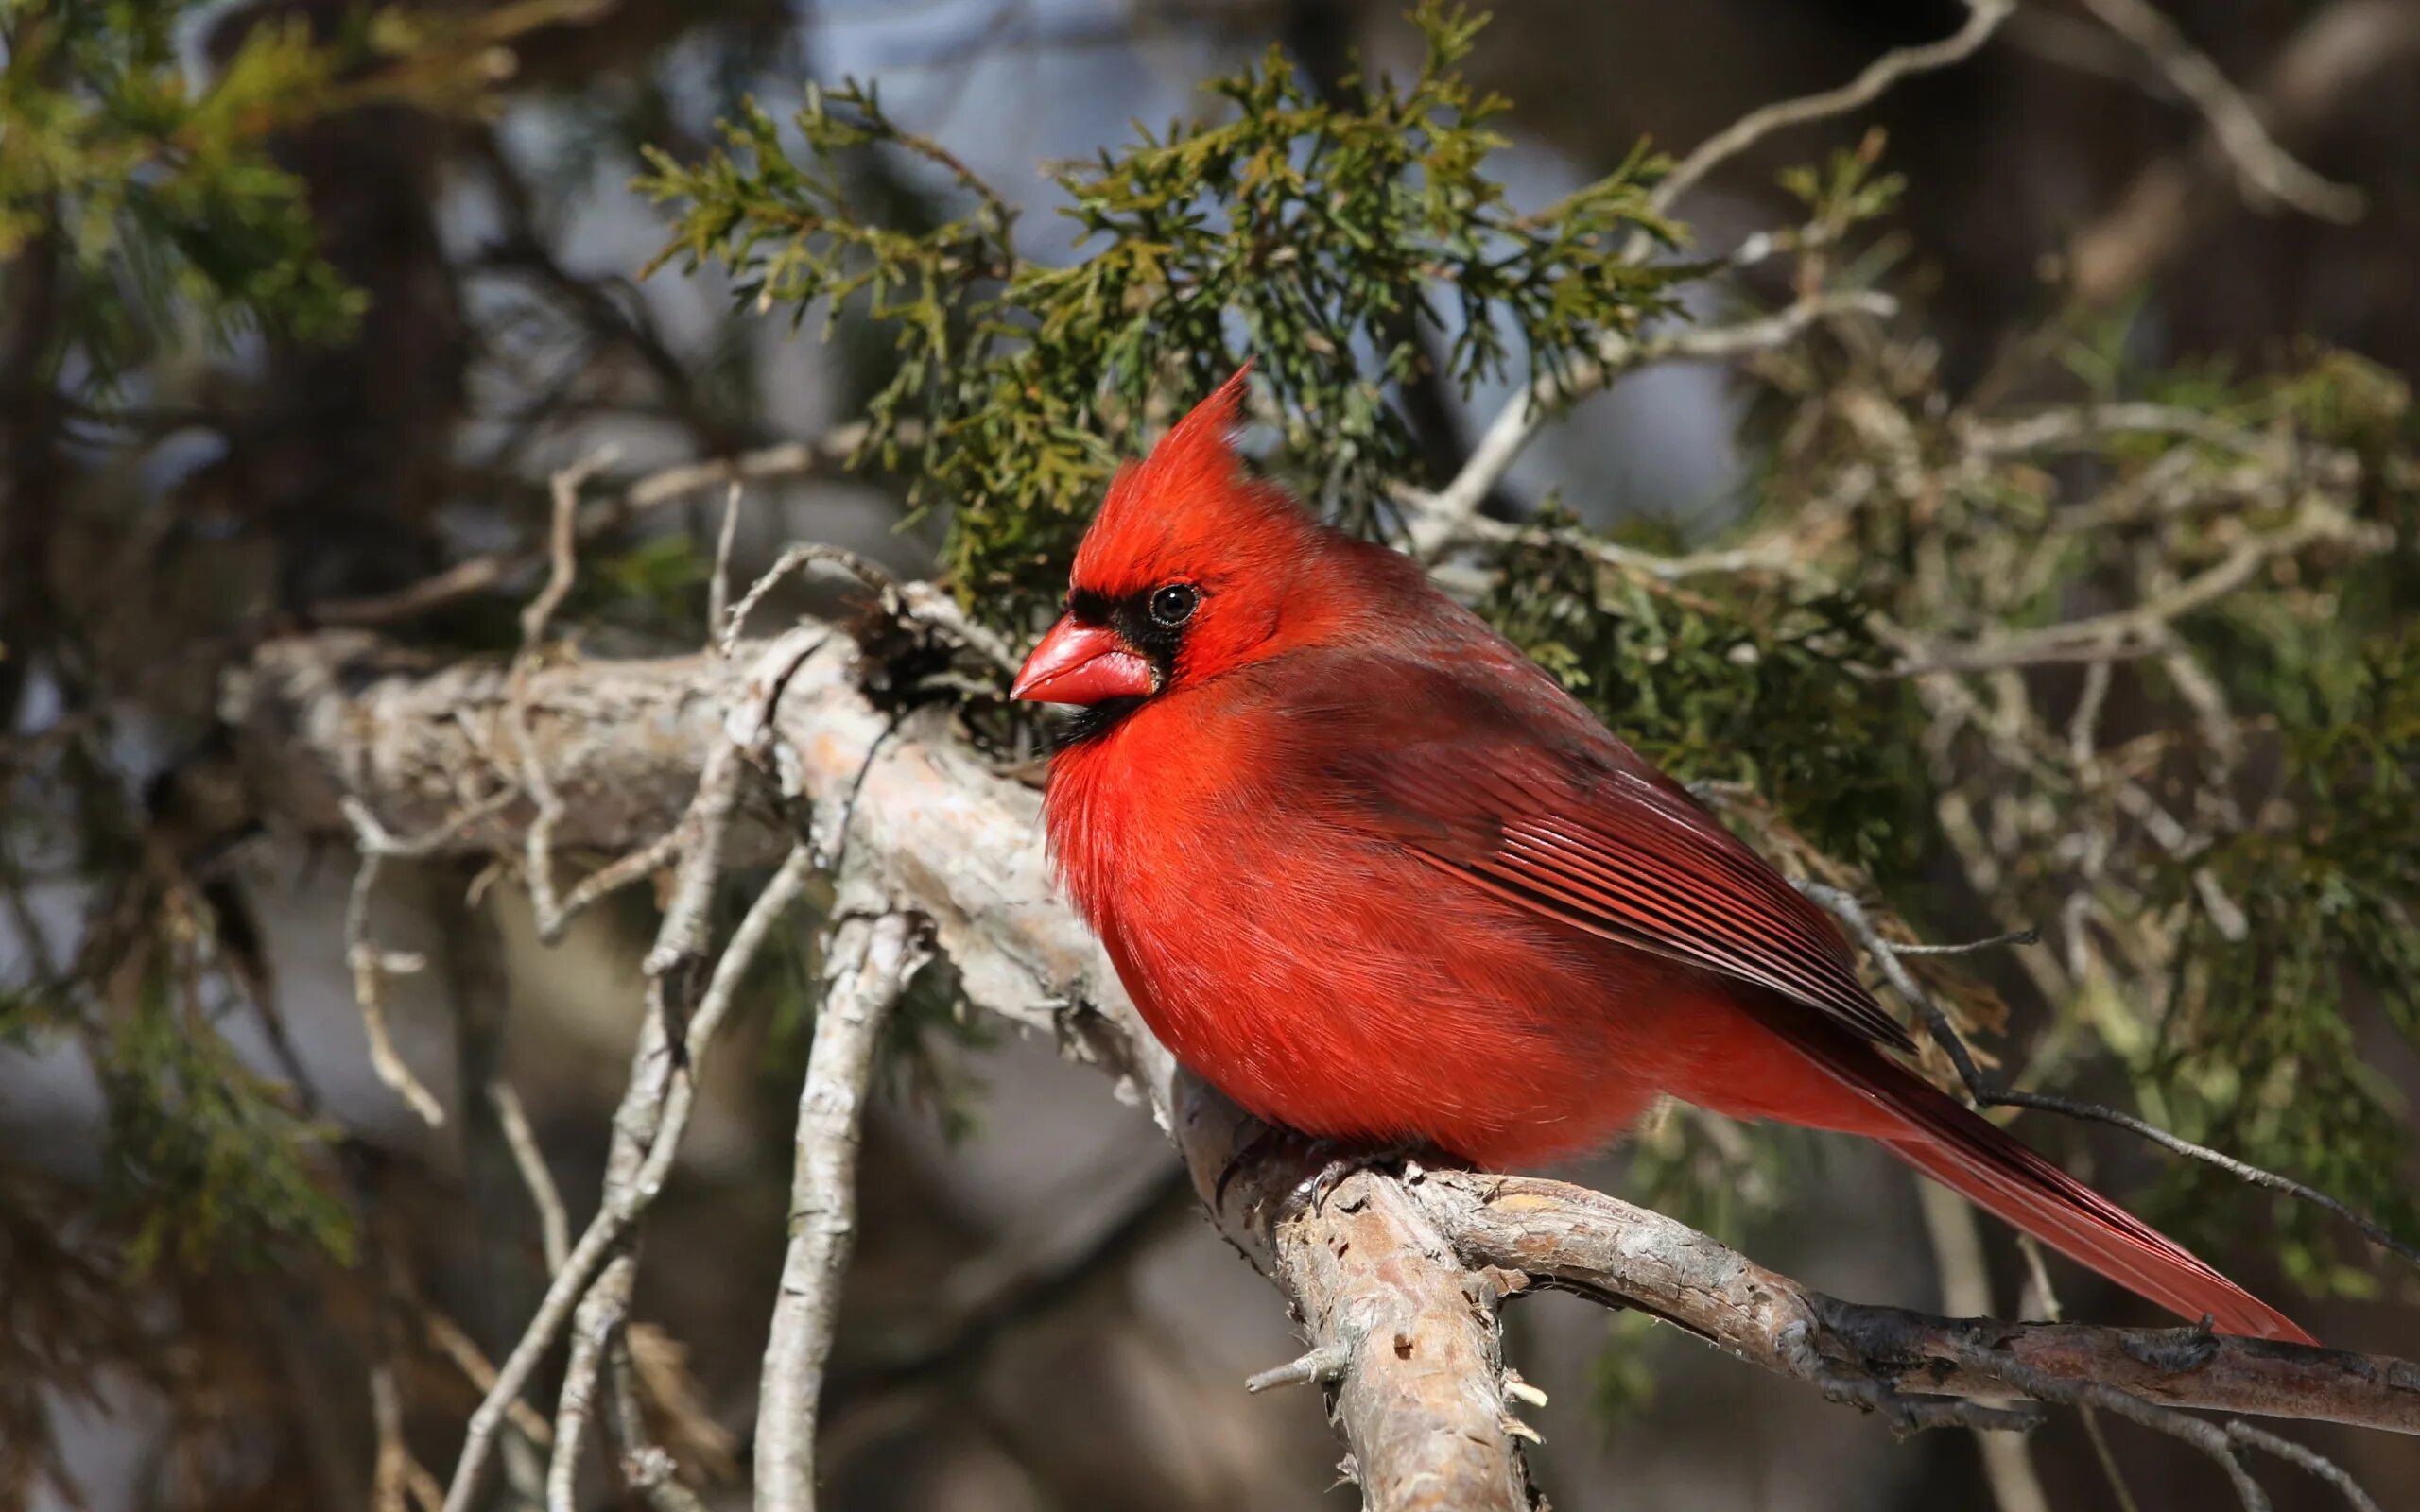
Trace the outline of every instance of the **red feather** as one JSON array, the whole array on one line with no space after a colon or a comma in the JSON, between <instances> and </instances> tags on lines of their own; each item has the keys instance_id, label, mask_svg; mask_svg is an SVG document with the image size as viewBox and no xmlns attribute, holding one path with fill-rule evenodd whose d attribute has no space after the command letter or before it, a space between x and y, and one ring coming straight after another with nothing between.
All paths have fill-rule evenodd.
<instances>
[{"instance_id":1,"label":"red feather","mask_svg":"<svg viewBox=\"0 0 2420 1512\"><path fill-rule=\"evenodd\" d=\"M1839 932L1763 861L1406 558L1316 524L1273 487L1243 478L1228 448L1241 374L1117 480L1079 557L1062 641L1115 639L1152 661L1151 692L1095 708L1053 766L1046 816L1060 868L1148 1021L1177 1056L1257 1115L1319 1136L1376 1141L1426 1140L1481 1165L1530 1165L1602 1144L1666 1093L1729 1114L1861 1134L2031 1234L2164 1306L2235 1332L2307 1340L2290 1321L1891 1058L1911 1040L1864 988Z\"/></svg>"}]
</instances>

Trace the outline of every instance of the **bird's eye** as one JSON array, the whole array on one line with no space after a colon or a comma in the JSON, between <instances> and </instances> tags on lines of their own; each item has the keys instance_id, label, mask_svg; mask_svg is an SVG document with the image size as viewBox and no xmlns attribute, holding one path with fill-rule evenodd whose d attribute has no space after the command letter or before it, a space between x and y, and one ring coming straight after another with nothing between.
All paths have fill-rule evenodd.
<instances>
[{"instance_id":1,"label":"bird's eye","mask_svg":"<svg viewBox=\"0 0 2420 1512\"><path fill-rule=\"evenodd\" d=\"M1179 583L1163 586L1152 593L1149 606L1150 616L1161 627L1171 629L1183 625L1194 614L1199 603L1199 593L1191 585Z\"/></svg>"}]
</instances>

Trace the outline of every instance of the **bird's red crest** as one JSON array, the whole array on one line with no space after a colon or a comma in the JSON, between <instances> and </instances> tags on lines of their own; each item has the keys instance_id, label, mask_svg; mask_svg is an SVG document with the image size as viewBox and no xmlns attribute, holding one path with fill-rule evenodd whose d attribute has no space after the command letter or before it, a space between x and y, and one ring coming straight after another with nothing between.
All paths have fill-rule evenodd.
<instances>
[{"instance_id":1,"label":"bird's red crest","mask_svg":"<svg viewBox=\"0 0 2420 1512\"><path fill-rule=\"evenodd\" d=\"M1120 468L1075 559L1073 578L1076 585L1115 597L1172 576L1201 577L1214 565L1221 573L1249 569L1270 554L1291 551L1310 523L1284 490L1247 474L1233 446L1251 370L1249 362L1168 430L1144 460Z\"/></svg>"}]
</instances>

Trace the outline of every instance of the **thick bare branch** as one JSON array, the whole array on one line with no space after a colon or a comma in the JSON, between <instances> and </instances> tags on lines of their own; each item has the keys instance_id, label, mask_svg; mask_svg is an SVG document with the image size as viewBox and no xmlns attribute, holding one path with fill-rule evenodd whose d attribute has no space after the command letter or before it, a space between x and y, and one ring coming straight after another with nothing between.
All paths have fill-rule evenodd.
<instances>
[{"instance_id":1,"label":"thick bare branch","mask_svg":"<svg viewBox=\"0 0 2420 1512\"><path fill-rule=\"evenodd\" d=\"M1310 1345L1301 1360L1253 1378L1251 1390L1295 1383L1332 1386L1350 1452L1343 1473L1358 1483L1369 1512L1526 1512L1532 1501L1517 1440L1537 1436L1513 1415L1495 1317L1501 1291L1495 1275L1462 1265L1410 1185L1367 1172L1349 1176L1315 1207L1302 1194L1303 1163L1266 1131L1197 1080L1179 1077L1177 1138L1204 1200L1219 1199L1228 1233L1288 1293Z\"/></svg>"}]
</instances>

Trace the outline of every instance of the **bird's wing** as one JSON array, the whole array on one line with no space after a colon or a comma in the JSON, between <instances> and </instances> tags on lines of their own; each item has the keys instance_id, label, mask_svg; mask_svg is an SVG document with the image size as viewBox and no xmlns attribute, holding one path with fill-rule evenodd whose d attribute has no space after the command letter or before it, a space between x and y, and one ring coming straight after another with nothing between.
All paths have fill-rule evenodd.
<instances>
[{"instance_id":1,"label":"bird's wing","mask_svg":"<svg viewBox=\"0 0 2420 1512\"><path fill-rule=\"evenodd\" d=\"M1560 923L1769 988L1871 1041L1911 1050L1910 1037L1860 983L1844 941L1827 918L1707 811L1505 646L1502 654L1420 661L1363 658L1316 680L1325 688L1304 704L1365 737L1325 747L1322 765L1344 804L1363 822L1438 868Z\"/></svg>"}]
</instances>

